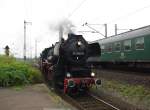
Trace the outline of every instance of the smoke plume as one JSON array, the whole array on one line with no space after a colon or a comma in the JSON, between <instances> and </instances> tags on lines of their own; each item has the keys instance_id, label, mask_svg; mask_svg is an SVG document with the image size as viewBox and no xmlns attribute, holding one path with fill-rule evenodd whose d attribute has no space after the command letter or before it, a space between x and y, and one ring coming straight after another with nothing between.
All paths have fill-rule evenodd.
<instances>
[{"instance_id":1,"label":"smoke plume","mask_svg":"<svg viewBox=\"0 0 150 110\"><path fill-rule=\"evenodd\" d=\"M54 23L50 24L50 29L53 31L60 31L58 30L62 28L64 34L73 33L74 33L74 29L75 27L71 21L67 19L62 19L60 20L56 21L58 22L52 22Z\"/></svg>"}]
</instances>

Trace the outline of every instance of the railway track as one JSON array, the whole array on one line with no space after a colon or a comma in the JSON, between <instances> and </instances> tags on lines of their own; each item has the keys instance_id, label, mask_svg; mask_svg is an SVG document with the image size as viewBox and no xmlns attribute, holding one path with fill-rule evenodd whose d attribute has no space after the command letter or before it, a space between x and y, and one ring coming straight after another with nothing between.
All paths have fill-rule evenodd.
<instances>
[{"instance_id":1,"label":"railway track","mask_svg":"<svg viewBox=\"0 0 150 110\"><path fill-rule=\"evenodd\" d=\"M144 85L145 87L149 87L150 83L150 73L145 74L143 73L139 74L141 73L133 72L129 72L121 70L110 70L103 69L99 70L94 70L96 74L97 72L97 77L102 78L109 80L113 80L112 79L117 81L124 82L135 85Z\"/></svg>"},{"instance_id":2,"label":"railway track","mask_svg":"<svg viewBox=\"0 0 150 110\"><path fill-rule=\"evenodd\" d=\"M103 100L98 98L98 97L94 95L89 93L84 93L86 94L83 94L77 97L71 97L65 94L60 94L61 97L66 101L80 110L120 110L120 109L108 103Z\"/></svg>"},{"instance_id":3,"label":"railway track","mask_svg":"<svg viewBox=\"0 0 150 110\"><path fill-rule=\"evenodd\" d=\"M100 67L98 68L93 68L96 69L103 70L116 71L121 71L125 73L129 73L129 72L133 74L134 74L138 75L136 74L141 75L144 76L142 75L149 76L150 74L150 69L148 68L144 68L140 67L142 68L133 67L123 66L115 65L111 65L111 66L104 68Z\"/></svg>"},{"instance_id":4,"label":"railway track","mask_svg":"<svg viewBox=\"0 0 150 110\"><path fill-rule=\"evenodd\" d=\"M150 77L150 72L142 72L142 70L140 71L136 70L138 71L132 71L132 68L131 70L129 69L123 70L125 69L111 69L107 68L109 69L94 69L94 70L104 73L102 72L113 73L117 73L124 74L131 75L144 76L142 77L146 76L144 77ZM143 69L143 71L144 71L144 70Z\"/></svg>"}]
</instances>

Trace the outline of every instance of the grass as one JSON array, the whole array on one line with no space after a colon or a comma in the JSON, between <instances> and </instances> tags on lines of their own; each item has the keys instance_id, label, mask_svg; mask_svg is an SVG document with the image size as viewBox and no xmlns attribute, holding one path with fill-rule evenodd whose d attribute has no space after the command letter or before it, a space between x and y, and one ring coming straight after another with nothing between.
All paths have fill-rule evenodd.
<instances>
[{"instance_id":1,"label":"grass","mask_svg":"<svg viewBox=\"0 0 150 110\"><path fill-rule=\"evenodd\" d=\"M143 87L145 86L139 85L132 85L125 83L112 80L106 81L107 80L103 80L102 90L103 89L107 91L111 91L109 92L114 93L120 94L118 95L120 96L127 100L127 101L132 103L136 105L138 104L138 106L142 105L142 106L144 105L148 107L150 107L150 89Z\"/></svg>"},{"instance_id":2,"label":"grass","mask_svg":"<svg viewBox=\"0 0 150 110\"><path fill-rule=\"evenodd\" d=\"M0 56L0 85L1 87L16 86L30 84L42 82L42 78L41 74L39 70L33 67L32 67L30 63L26 63L22 61L17 61L15 58L11 57L4 56Z\"/></svg>"},{"instance_id":3,"label":"grass","mask_svg":"<svg viewBox=\"0 0 150 110\"><path fill-rule=\"evenodd\" d=\"M120 92L121 95L126 96L133 97L131 96L138 97L142 97L146 95L150 94L150 91L146 90L142 85L134 85L124 84L126 83L123 84L119 82L115 81L105 81L104 89L105 88L111 90L115 90Z\"/></svg>"}]
</instances>

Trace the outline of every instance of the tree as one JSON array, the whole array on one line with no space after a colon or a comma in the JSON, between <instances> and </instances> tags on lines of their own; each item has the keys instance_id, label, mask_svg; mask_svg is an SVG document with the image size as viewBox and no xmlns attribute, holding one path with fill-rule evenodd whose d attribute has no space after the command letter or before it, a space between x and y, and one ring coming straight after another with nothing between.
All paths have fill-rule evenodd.
<instances>
[{"instance_id":1,"label":"tree","mask_svg":"<svg viewBox=\"0 0 150 110\"><path fill-rule=\"evenodd\" d=\"M5 55L8 56L9 56L10 52L9 49L10 49L8 45L6 45L5 49L4 47L5 51Z\"/></svg>"}]
</instances>

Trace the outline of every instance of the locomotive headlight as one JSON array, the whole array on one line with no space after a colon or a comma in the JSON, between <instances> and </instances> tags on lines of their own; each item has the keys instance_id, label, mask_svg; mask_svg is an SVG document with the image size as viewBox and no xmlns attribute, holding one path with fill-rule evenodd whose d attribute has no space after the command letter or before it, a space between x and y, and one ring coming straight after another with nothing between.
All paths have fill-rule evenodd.
<instances>
[{"instance_id":1,"label":"locomotive headlight","mask_svg":"<svg viewBox=\"0 0 150 110\"><path fill-rule=\"evenodd\" d=\"M93 78L95 75L95 73L92 72L91 75Z\"/></svg>"},{"instance_id":2,"label":"locomotive headlight","mask_svg":"<svg viewBox=\"0 0 150 110\"><path fill-rule=\"evenodd\" d=\"M72 74L68 73L65 75L69 78L72 76L70 75Z\"/></svg>"},{"instance_id":3,"label":"locomotive headlight","mask_svg":"<svg viewBox=\"0 0 150 110\"><path fill-rule=\"evenodd\" d=\"M81 41L78 41L77 45L78 43L78 46L80 46L82 45Z\"/></svg>"}]
</instances>

